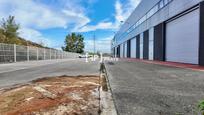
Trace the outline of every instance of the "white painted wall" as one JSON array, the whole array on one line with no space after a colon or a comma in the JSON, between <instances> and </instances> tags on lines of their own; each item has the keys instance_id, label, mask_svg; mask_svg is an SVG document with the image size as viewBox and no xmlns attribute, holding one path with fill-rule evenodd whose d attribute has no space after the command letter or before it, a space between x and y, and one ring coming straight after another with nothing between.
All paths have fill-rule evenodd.
<instances>
[{"instance_id":1,"label":"white painted wall","mask_svg":"<svg viewBox=\"0 0 204 115\"><path fill-rule=\"evenodd\" d=\"M131 39L131 58L136 58L136 38L132 38L134 39Z\"/></svg>"},{"instance_id":2,"label":"white painted wall","mask_svg":"<svg viewBox=\"0 0 204 115\"><path fill-rule=\"evenodd\" d=\"M153 60L153 55L154 57L153 53L154 55L154 28L150 28L149 31L149 60Z\"/></svg>"},{"instance_id":3,"label":"white painted wall","mask_svg":"<svg viewBox=\"0 0 204 115\"><path fill-rule=\"evenodd\" d=\"M143 59L143 33L141 33L140 36L140 59Z\"/></svg>"},{"instance_id":4,"label":"white painted wall","mask_svg":"<svg viewBox=\"0 0 204 115\"><path fill-rule=\"evenodd\" d=\"M124 45L125 45L124 48L124 57L127 58L127 42L125 42Z\"/></svg>"}]
</instances>

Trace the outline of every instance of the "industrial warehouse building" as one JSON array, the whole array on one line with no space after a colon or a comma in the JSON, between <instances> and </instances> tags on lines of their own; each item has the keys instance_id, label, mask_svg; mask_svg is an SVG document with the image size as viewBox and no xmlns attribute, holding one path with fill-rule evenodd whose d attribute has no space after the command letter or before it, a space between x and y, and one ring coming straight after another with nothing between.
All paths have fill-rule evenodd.
<instances>
[{"instance_id":1,"label":"industrial warehouse building","mask_svg":"<svg viewBox=\"0 0 204 115\"><path fill-rule=\"evenodd\" d=\"M142 0L138 6L124 23L116 34L112 42L112 53L116 56L122 58L134 58L150 60L166 61L183 63L196 64L204 66L204 4L203 0Z\"/></svg>"}]
</instances>

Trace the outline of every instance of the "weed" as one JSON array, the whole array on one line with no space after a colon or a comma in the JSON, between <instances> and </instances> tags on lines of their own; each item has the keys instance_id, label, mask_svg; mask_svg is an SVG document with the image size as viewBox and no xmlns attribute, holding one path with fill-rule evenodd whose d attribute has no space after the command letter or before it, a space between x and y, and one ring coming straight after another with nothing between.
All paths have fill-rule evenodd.
<instances>
[{"instance_id":1,"label":"weed","mask_svg":"<svg viewBox=\"0 0 204 115\"><path fill-rule=\"evenodd\" d=\"M204 100L203 100L199 102L198 107L198 108L203 114L204 115Z\"/></svg>"}]
</instances>

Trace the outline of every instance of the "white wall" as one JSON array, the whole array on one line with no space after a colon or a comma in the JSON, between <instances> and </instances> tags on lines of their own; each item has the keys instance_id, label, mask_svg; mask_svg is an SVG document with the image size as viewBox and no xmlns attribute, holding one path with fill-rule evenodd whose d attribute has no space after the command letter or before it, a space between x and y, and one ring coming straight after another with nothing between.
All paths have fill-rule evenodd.
<instances>
[{"instance_id":1,"label":"white wall","mask_svg":"<svg viewBox=\"0 0 204 115\"><path fill-rule=\"evenodd\" d=\"M141 33L140 36L140 59L143 59L143 33Z\"/></svg>"},{"instance_id":2,"label":"white wall","mask_svg":"<svg viewBox=\"0 0 204 115\"><path fill-rule=\"evenodd\" d=\"M124 45L125 45L124 48L124 57L127 58L127 42L125 42Z\"/></svg>"},{"instance_id":3,"label":"white wall","mask_svg":"<svg viewBox=\"0 0 204 115\"><path fill-rule=\"evenodd\" d=\"M150 28L149 31L149 60L153 60L154 48L154 28Z\"/></svg>"},{"instance_id":4,"label":"white wall","mask_svg":"<svg viewBox=\"0 0 204 115\"><path fill-rule=\"evenodd\" d=\"M134 39L131 39L131 58L136 58L136 38L132 38Z\"/></svg>"}]
</instances>

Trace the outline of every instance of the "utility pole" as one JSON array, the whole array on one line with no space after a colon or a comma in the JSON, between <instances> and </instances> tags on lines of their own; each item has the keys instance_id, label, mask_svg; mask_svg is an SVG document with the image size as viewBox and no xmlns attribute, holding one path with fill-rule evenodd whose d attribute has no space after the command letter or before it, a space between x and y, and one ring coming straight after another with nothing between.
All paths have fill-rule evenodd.
<instances>
[{"instance_id":1,"label":"utility pole","mask_svg":"<svg viewBox=\"0 0 204 115\"><path fill-rule=\"evenodd\" d=\"M95 32L93 37L94 47L94 56L95 54L95 49L96 51L95 43L96 39L95 34Z\"/></svg>"}]
</instances>

